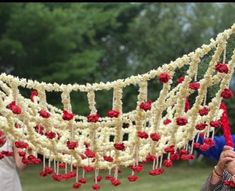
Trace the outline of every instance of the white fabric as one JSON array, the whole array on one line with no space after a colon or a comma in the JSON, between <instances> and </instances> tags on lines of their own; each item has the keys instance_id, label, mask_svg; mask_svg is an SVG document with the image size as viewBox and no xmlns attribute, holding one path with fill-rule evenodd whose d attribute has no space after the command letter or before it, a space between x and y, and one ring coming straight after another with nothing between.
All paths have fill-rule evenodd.
<instances>
[{"instance_id":1,"label":"white fabric","mask_svg":"<svg viewBox=\"0 0 235 191\"><path fill-rule=\"evenodd\" d=\"M4 157L4 158L0 160L0 191L22 191L21 186L20 180L17 172L16 165L14 159L14 157ZM12 147L10 141L8 141L1 147L0 148L0 152L3 150L12 151Z\"/></svg>"}]
</instances>

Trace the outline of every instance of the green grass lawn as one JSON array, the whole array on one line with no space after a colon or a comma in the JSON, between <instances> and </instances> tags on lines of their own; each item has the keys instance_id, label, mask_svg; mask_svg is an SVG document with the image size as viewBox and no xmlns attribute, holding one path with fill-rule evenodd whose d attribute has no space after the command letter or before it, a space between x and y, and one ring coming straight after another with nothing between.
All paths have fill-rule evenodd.
<instances>
[{"instance_id":1,"label":"green grass lawn","mask_svg":"<svg viewBox=\"0 0 235 191\"><path fill-rule=\"evenodd\" d=\"M201 186L212 169L212 165L208 165L205 163L196 163L190 166L188 162L184 162L175 165L175 166L166 170L164 174L159 176L152 176L148 175L148 172L151 167L150 165L146 165L143 171L139 175L139 180L134 183L128 182L127 177L130 173L130 169L124 169L119 176L121 181L121 185L117 187L112 186L109 182L103 179L100 183L102 191L199 191ZM22 181L23 191L66 191L75 190L71 188L74 180L63 182L56 182L51 179L51 177L39 177L40 166L34 167L29 167L24 171L20 173L21 181ZM89 174L87 177L88 183L77 190L85 191L94 190L90 187L92 187L93 180Z\"/></svg>"}]
</instances>

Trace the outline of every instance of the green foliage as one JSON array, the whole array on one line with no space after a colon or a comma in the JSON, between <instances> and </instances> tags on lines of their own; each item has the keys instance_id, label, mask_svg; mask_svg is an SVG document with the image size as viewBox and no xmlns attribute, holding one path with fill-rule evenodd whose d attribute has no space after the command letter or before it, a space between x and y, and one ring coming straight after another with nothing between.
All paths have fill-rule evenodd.
<instances>
[{"instance_id":1,"label":"green foliage","mask_svg":"<svg viewBox=\"0 0 235 191\"><path fill-rule=\"evenodd\" d=\"M106 82L136 74L141 74L171 61L184 54L188 53L204 43L209 43L209 39L213 37L218 33L231 26L235 20L235 5L228 3L213 4L209 3L155 3L151 4L145 3L65 3L5 3L0 5L0 72L5 72L22 77L48 82L69 83L78 83L82 84L102 81ZM128 111L136 107L137 87L131 87L124 90L124 111ZM76 91L73 96L74 112L88 114L86 95L82 96ZM102 92L102 96L97 96L97 100L99 112L103 114L111 107L110 92ZM154 79L149 86L150 92L149 98L155 99L161 88L159 81ZM204 58L199 68L199 79L202 78L211 56ZM48 94L49 103L59 106L60 99L55 98ZM228 45L227 58L231 56L235 42L234 40ZM183 75L186 69L177 71L176 77ZM215 93L213 88L208 94L209 98ZM234 100L228 103L234 106ZM235 121L231 118L233 126ZM233 108L229 106L229 111Z\"/></svg>"}]
</instances>

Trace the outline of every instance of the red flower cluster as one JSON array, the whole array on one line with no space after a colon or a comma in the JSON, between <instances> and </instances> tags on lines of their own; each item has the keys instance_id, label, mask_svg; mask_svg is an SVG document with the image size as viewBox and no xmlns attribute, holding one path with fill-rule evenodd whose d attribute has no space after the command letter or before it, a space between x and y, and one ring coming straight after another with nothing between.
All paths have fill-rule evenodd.
<instances>
[{"instance_id":1,"label":"red flower cluster","mask_svg":"<svg viewBox=\"0 0 235 191\"><path fill-rule=\"evenodd\" d=\"M146 158L146 161L149 162L153 161L157 158L153 155L152 155L149 153Z\"/></svg>"},{"instance_id":2,"label":"red flower cluster","mask_svg":"<svg viewBox=\"0 0 235 191\"><path fill-rule=\"evenodd\" d=\"M90 122L94 122L94 123L98 121L99 121L100 116L98 115L100 114L91 114L87 116L87 121Z\"/></svg>"},{"instance_id":3,"label":"red flower cluster","mask_svg":"<svg viewBox=\"0 0 235 191\"><path fill-rule=\"evenodd\" d=\"M122 151L126 150L125 149L124 143L115 143L114 145L115 149Z\"/></svg>"},{"instance_id":4,"label":"red flower cluster","mask_svg":"<svg viewBox=\"0 0 235 191\"><path fill-rule=\"evenodd\" d=\"M197 124L196 127L197 130L204 130L206 128L207 124L205 123L199 123L201 124Z\"/></svg>"},{"instance_id":5,"label":"red flower cluster","mask_svg":"<svg viewBox=\"0 0 235 191\"><path fill-rule=\"evenodd\" d=\"M170 79L171 78L169 74L167 73L161 73L159 77L160 82L163 83L167 83Z\"/></svg>"},{"instance_id":6,"label":"red flower cluster","mask_svg":"<svg viewBox=\"0 0 235 191\"><path fill-rule=\"evenodd\" d=\"M181 158L180 156L181 160L187 161L188 160L193 160L194 159L194 155L190 154L183 154L182 156L181 154Z\"/></svg>"},{"instance_id":7,"label":"red flower cluster","mask_svg":"<svg viewBox=\"0 0 235 191\"><path fill-rule=\"evenodd\" d=\"M200 83L198 82L192 82L189 84L189 88L193 90L198 90L200 87Z\"/></svg>"},{"instance_id":8,"label":"red flower cluster","mask_svg":"<svg viewBox=\"0 0 235 191\"><path fill-rule=\"evenodd\" d=\"M74 114L70 112L69 112L66 110L63 111L63 116L61 117L65 120L69 120L68 121L73 119L74 118Z\"/></svg>"},{"instance_id":9,"label":"red flower cluster","mask_svg":"<svg viewBox=\"0 0 235 191\"><path fill-rule=\"evenodd\" d=\"M77 182L73 184L73 188L76 189L80 187L82 185L78 182Z\"/></svg>"},{"instance_id":10,"label":"red flower cluster","mask_svg":"<svg viewBox=\"0 0 235 191\"><path fill-rule=\"evenodd\" d=\"M141 165L135 165L137 166L132 166L131 169L136 173L138 173L142 171L143 170L143 166Z\"/></svg>"},{"instance_id":11,"label":"red flower cluster","mask_svg":"<svg viewBox=\"0 0 235 191\"><path fill-rule=\"evenodd\" d=\"M182 83L184 81L184 77L182 76L178 78L177 81L178 84Z\"/></svg>"},{"instance_id":12,"label":"red flower cluster","mask_svg":"<svg viewBox=\"0 0 235 191\"><path fill-rule=\"evenodd\" d=\"M67 145L68 149L72 150L76 148L78 145L79 144L75 141L67 141Z\"/></svg>"},{"instance_id":13,"label":"red flower cluster","mask_svg":"<svg viewBox=\"0 0 235 191\"><path fill-rule=\"evenodd\" d=\"M52 139L56 137L56 133L52 131L48 131L50 132L46 132L45 135L48 139Z\"/></svg>"},{"instance_id":14,"label":"red flower cluster","mask_svg":"<svg viewBox=\"0 0 235 191\"><path fill-rule=\"evenodd\" d=\"M31 101L34 102L34 97L37 96L38 96L38 94L37 90L32 90L30 97Z\"/></svg>"},{"instance_id":15,"label":"red flower cluster","mask_svg":"<svg viewBox=\"0 0 235 191\"><path fill-rule=\"evenodd\" d=\"M100 185L96 184L92 186L93 190L99 190L100 189Z\"/></svg>"},{"instance_id":16,"label":"red flower cluster","mask_svg":"<svg viewBox=\"0 0 235 191\"><path fill-rule=\"evenodd\" d=\"M15 114L21 114L21 108L17 105L15 101L14 101L9 104L7 106L8 109L13 110L11 111Z\"/></svg>"},{"instance_id":17,"label":"red flower cluster","mask_svg":"<svg viewBox=\"0 0 235 191\"><path fill-rule=\"evenodd\" d=\"M232 90L231 90L227 88L226 88L222 91L221 96L222 97L225 99L229 99L233 97L233 93Z\"/></svg>"},{"instance_id":18,"label":"red flower cluster","mask_svg":"<svg viewBox=\"0 0 235 191\"><path fill-rule=\"evenodd\" d=\"M83 168L86 173L92 172L94 169L94 168L90 166L87 166L83 167Z\"/></svg>"},{"instance_id":19,"label":"red flower cluster","mask_svg":"<svg viewBox=\"0 0 235 191\"><path fill-rule=\"evenodd\" d=\"M179 160L180 159L180 155L177 153L171 153L170 158L170 160L175 161L175 160Z\"/></svg>"},{"instance_id":20,"label":"red flower cluster","mask_svg":"<svg viewBox=\"0 0 235 191\"><path fill-rule=\"evenodd\" d=\"M215 127L213 128L218 128L222 126L222 125L221 121L217 120L218 121L212 121L210 122L210 126Z\"/></svg>"},{"instance_id":21,"label":"red flower cluster","mask_svg":"<svg viewBox=\"0 0 235 191\"><path fill-rule=\"evenodd\" d=\"M156 133L151 133L150 136L153 141L159 141L161 137L160 134Z\"/></svg>"},{"instance_id":22,"label":"red flower cluster","mask_svg":"<svg viewBox=\"0 0 235 191\"><path fill-rule=\"evenodd\" d=\"M113 162L113 158L110 156L103 156L103 158L104 160L109 162Z\"/></svg>"},{"instance_id":23,"label":"red flower cluster","mask_svg":"<svg viewBox=\"0 0 235 191\"><path fill-rule=\"evenodd\" d=\"M174 150L174 145L171 145L167 147L164 149L165 152L170 153L174 153L175 149Z\"/></svg>"},{"instance_id":24,"label":"red flower cluster","mask_svg":"<svg viewBox=\"0 0 235 191\"><path fill-rule=\"evenodd\" d=\"M40 173L40 176L46 176L53 173L53 169L49 167L45 167Z\"/></svg>"},{"instance_id":25,"label":"red flower cluster","mask_svg":"<svg viewBox=\"0 0 235 191\"><path fill-rule=\"evenodd\" d=\"M200 116L204 116L208 114L209 110L207 107L203 107L203 108L199 110L199 112Z\"/></svg>"},{"instance_id":26,"label":"red flower cluster","mask_svg":"<svg viewBox=\"0 0 235 191\"><path fill-rule=\"evenodd\" d=\"M115 118L119 116L120 112L115 110L111 110L107 112L107 116L113 118Z\"/></svg>"},{"instance_id":27,"label":"red flower cluster","mask_svg":"<svg viewBox=\"0 0 235 191\"><path fill-rule=\"evenodd\" d=\"M218 64L217 63L215 67L216 71L217 71L221 73L226 73L227 74L229 70L227 64L221 63Z\"/></svg>"},{"instance_id":28,"label":"red flower cluster","mask_svg":"<svg viewBox=\"0 0 235 191\"><path fill-rule=\"evenodd\" d=\"M27 149L29 145L28 144L21 141L15 141L15 146L18 148L25 149L23 148Z\"/></svg>"},{"instance_id":29,"label":"red flower cluster","mask_svg":"<svg viewBox=\"0 0 235 191\"><path fill-rule=\"evenodd\" d=\"M164 125L166 125L172 122L171 121L170 119L165 119L163 122Z\"/></svg>"},{"instance_id":30,"label":"red flower cluster","mask_svg":"<svg viewBox=\"0 0 235 191\"><path fill-rule=\"evenodd\" d=\"M114 186L119 186L121 184L120 180L113 178L111 180L111 184Z\"/></svg>"},{"instance_id":31,"label":"red flower cluster","mask_svg":"<svg viewBox=\"0 0 235 191\"><path fill-rule=\"evenodd\" d=\"M185 117L178 117L176 120L177 125L182 126L187 124L188 122L187 118Z\"/></svg>"},{"instance_id":32,"label":"red flower cluster","mask_svg":"<svg viewBox=\"0 0 235 191\"><path fill-rule=\"evenodd\" d=\"M225 180L224 183L224 185L229 186L227 187L235 188L235 183L231 180Z\"/></svg>"},{"instance_id":33,"label":"red flower cluster","mask_svg":"<svg viewBox=\"0 0 235 191\"><path fill-rule=\"evenodd\" d=\"M32 164L32 165L36 165L41 163L41 159L38 158L33 155L29 155L27 158L26 155L23 155L22 162L27 165Z\"/></svg>"},{"instance_id":34,"label":"red flower cluster","mask_svg":"<svg viewBox=\"0 0 235 191\"><path fill-rule=\"evenodd\" d=\"M89 149L86 149L85 154L88 158L93 158L97 155Z\"/></svg>"},{"instance_id":35,"label":"red flower cluster","mask_svg":"<svg viewBox=\"0 0 235 191\"><path fill-rule=\"evenodd\" d=\"M159 168L149 171L149 174L153 176L159 175L164 173L164 169L162 168Z\"/></svg>"},{"instance_id":36,"label":"red flower cluster","mask_svg":"<svg viewBox=\"0 0 235 191\"><path fill-rule=\"evenodd\" d=\"M202 143L204 144L200 145L199 149L204 152L205 152L210 149L210 145L209 145L205 143Z\"/></svg>"},{"instance_id":37,"label":"red flower cluster","mask_svg":"<svg viewBox=\"0 0 235 191\"><path fill-rule=\"evenodd\" d=\"M164 165L164 166L168 168L173 166L173 164L172 160L168 159L166 159L166 161L165 159L163 163Z\"/></svg>"},{"instance_id":38,"label":"red flower cluster","mask_svg":"<svg viewBox=\"0 0 235 191\"><path fill-rule=\"evenodd\" d=\"M135 175L130 175L129 177L128 175L128 179L130 182L134 182L137 181L138 177Z\"/></svg>"},{"instance_id":39,"label":"red flower cluster","mask_svg":"<svg viewBox=\"0 0 235 191\"><path fill-rule=\"evenodd\" d=\"M42 108L39 112L40 116L44 118L49 118L50 117L50 113L48 112L43 109Z\"/></svg>"},{"instance_id":40,"label":"red flower cluster","mask_svg":"<svg viewBox=\"0 0 235 191\"><path fill-rule=\"evenodd\" d=\"M86 184L86 179L84 178L80 178L78 181L82 184Z\"/></svg>"},{"instance_id":41,"label":"red flower cluster","mask_svg":"<svg viewBox=\"0 0 235 191\"><path fill-rule=\"evenodd\" d=\"M150 100L146 102L141 102L140 107L139 105L140 109L141 109L145 111L150 110L152 105L152 101Z\"/></svg>"},{"instance_id":42,"label":"red flower cluster","mask_svg":"<svg viewBox=\"0 0 235 191\"><path fill-rule=\"evenodd\" d=\"M147 139L148 138L148 134L146 132L142 131L138 131L137 134L139 138L143 139Z\"/></svg>"}]
</instances>

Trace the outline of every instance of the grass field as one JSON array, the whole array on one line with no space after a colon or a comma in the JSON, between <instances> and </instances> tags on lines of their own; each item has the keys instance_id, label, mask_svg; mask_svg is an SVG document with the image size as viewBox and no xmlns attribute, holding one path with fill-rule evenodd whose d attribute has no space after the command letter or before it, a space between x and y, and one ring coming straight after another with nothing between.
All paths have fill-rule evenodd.
<instances>
[{"instance_id":1,"label":"grass field","mask_svg":"<svg viewBox=\"0 0 235 191\"><path fill-rule=\"evenodd\" d=\"M100 182L101 188L100 190L105 191L199 191L201 186L205 180L212 168L212 165L207 165L207 163L196 163L190 166L188 162L184 162L175 165L173 168L167 169L163 175L153 177L153 176L148 175L148 172L151 167L147 165L141 173L140 173L138 182L132 183L127 180L127 176L128 176L130 172L129 168L128 170L124 169L120 175L121 185L117 187L112 186L109 181L103 180ZM71 188L74 180L63 182L56 182L51 179L51 177L40 177L39 175L40 167L28 167L25 171L20 173L21 180L23 188L23 191L66 191L75 190ZM77 189L83 191L88 191L92 190L91 185L92 187L93 180L89 174L86 178L88 179L88 183Z\"/></svg>"}]
</instances>

